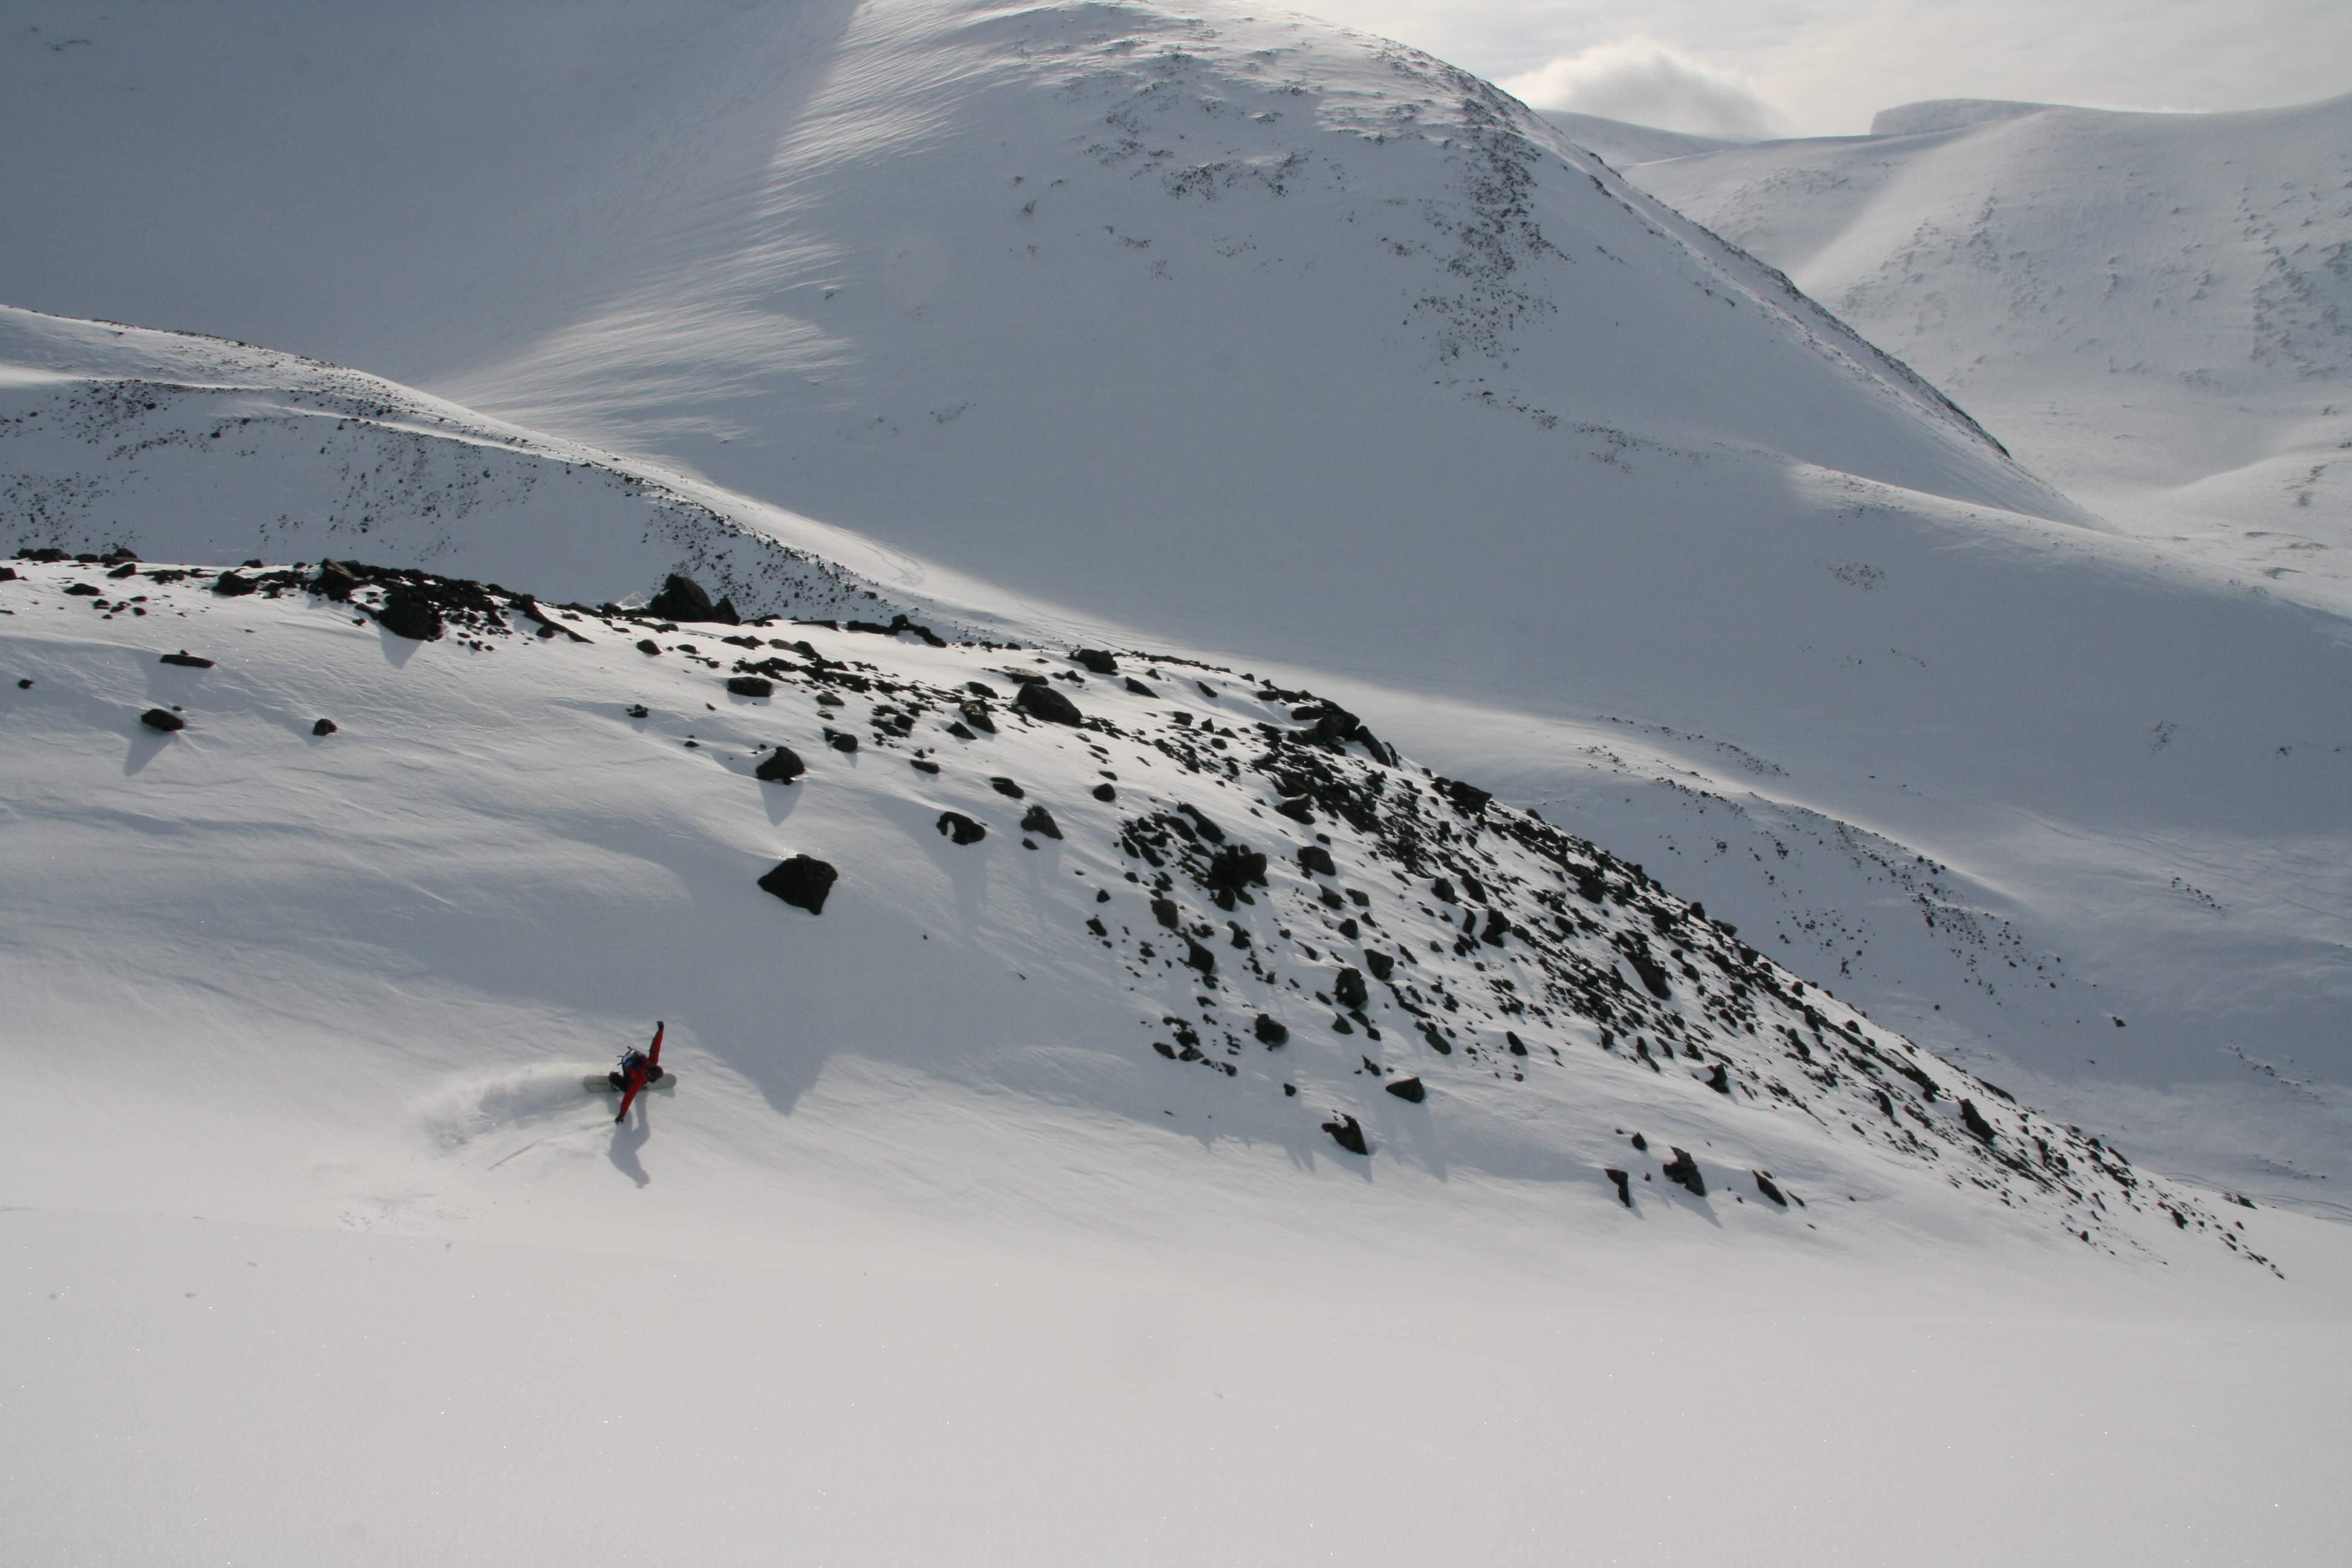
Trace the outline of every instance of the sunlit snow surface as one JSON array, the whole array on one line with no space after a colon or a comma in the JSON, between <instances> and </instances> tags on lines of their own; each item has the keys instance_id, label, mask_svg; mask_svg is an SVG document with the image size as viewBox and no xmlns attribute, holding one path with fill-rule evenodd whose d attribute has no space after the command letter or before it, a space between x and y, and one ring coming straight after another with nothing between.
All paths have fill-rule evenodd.
<instances>
[{"instance_id":1,"label":"sunlit snow surface","mask_svg":"<svg viewBox=\"0 0 2352 1568\"><path fill-rule=\"evenodd\" d=\"M1780 971L1603 854L1361 742L1318 745L1319 703L1225 671L1125 653L1108 677L1047 649L952 647L811 626L678 626L516 605L421 644L285 577L224 597L212 572L20 563L0 591L11 684L0 873L32 920L10 926L11 1016L26 1124L9 1146L14 1531L27 1561L183 1561L192 1544L248 1561L545 1561L614 1540L652 1562L740 1557L784 1531L832 1561L1300 1558L1545 1562L1602 1540L1616 1561L1876 1561L1834 1521L1923 1485L2004 1489L2044 1509L2087 1485L2133 1518L2057 1531L2077 1559L2313 1552L2336 1523L2320 1473L2341 1405L2343 1247L2337 1227L2176 1188L2033 1116ZM641 1034L657 995L679 1081L619 1127L579 1079ZM839 868L821 916L782 904L755 879L791 853ZM1010 703L1014 674L1045 675L1090 722L1033 721ZM539 1495L646 1463L664 1509L599 1484L575 1500ZM1268 862L1221 900L1203 873L1245 846ZM779 742L808 763L789 784L751 776ZM1370 1153L1343 1151L1321 1123L1358 1116ZM1340 971L1392 969L1351 1009ZM971 845L938 831L948 809L989 826ZM1706 1194L1664 1179L1687 1148ZM727 690L747 666L773 683L766 698Z\"/></svg>"},{"instance_id":2,"label":"sunlit snow surface","mask_svg":"<svg viewBox=\"0 0 2352 1568\"><path fill-rule=\"evenodd\" d=\"M1300 17L1132 7L888 4L21 9L0 55L8 211L0 299L268 346L10 311L0 317L0 541L207 566L181 583L46 563L0 585L0 840L10 1139L5 1538L33 1562L1124 1561L2329 1561L2343 1537L2345 1243L2350 1002L2352 668L2337 606L2161 540L1964 395L2024 466L1892 359L1471 77ZM499 582L551 618L416 645L304 591L215 595L212 569L333 557ZM1363 826L1278 816L1260 727L1311 728L1284 690L1339 700L1403 754L1331 765L1402 789ZM991 650L804 626L625 628L554 604L635 601L683 569L754 616L915 620ZM1123 822L1183 799L1271 860L1229 911ZM682 1079L621 1131L578 1082L661 1016ZM1364 847L1402 824L1472 824L1506 876L1475 894ZM883 670L827 720L797 672L763 700L726 693L736 663L814 661ZM1529 806L1617 869L1596 902L1494 826ZM1007 721L1013 671L1043 672L1117 733ZM842 869L821 917L782 905L755 879L803 852ZM1519 932L1461 916L1491 908L1640 1025L1605 1026ZM1000 730L955 738L942 691L989 682ZM1128 873L1169 876L1209 984ZM791 786L749 776L778 740L810 763ZM1339 968L1367 973L1365 1016L1340 1035ZM1116 679L1069 663L1080 645L1119 650ZM1497 792L1483 817L1433 775ZM1324 831L1332 876L1290 854ZM1679 1147L1707 1193L1664 1183Z\"/></svg>"}]
</instances>

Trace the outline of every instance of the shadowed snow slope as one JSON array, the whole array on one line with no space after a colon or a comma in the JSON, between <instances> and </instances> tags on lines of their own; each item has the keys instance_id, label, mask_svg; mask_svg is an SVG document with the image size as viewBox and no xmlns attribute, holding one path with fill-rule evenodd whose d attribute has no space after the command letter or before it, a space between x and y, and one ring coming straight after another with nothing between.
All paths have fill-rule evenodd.
<instances>
[{"instance_id":1,"label":"shadowed snow slope","mask_svg":"<svg viewBox=\"0 0 2352 1568\"><path fill-rule=\"evenodd\" d=\"M2294 108L2210 115L2124 113L2037 105L1921 104L1881 117L1881 128L1907 133L1776 142L1640 165L1637 182L1774 266L1983 418L2022 459L2119 528L2168 544L2213 571L2341 611L2352 608L2352 95Z\"/></svg>"}]
</instances>

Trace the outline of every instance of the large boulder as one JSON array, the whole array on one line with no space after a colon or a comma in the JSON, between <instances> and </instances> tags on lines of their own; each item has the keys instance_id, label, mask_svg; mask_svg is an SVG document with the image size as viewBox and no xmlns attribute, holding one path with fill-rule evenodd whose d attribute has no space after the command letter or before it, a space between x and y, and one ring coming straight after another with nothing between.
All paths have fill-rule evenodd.
<instances>
[{"instance_id":1,"label":"large boulder","mask_svg":"<svg viewBox=\"0 0 2352 1568\"><path fill-rule=\"evenodd\" d=\"M828 863L805 855L797 855L780 863L759 879L759 886L788 904L803 909L814 915L820 914L838 874L836 868Z\"/></svg>"},{"instance_id":2,"label":"large boulder","mask_svg":"<svg viewBox=\"0 0 2352 1568\"><path fill-rule=\"evenodd\" d=\"M806 772L805 763L796 752L779 743L769 757L763 759L754 769L754 777L764 782L790 783Z\"/></svg>"},{"instance_id":3,"label":"large boulder","mask_svg":"<svg viewBox=\"0 0 2352 1568\"><path fill-rule=\"evenodd\" d=\"M415 593L396 589L389 593L376 616L379 624L395 635L415 641L439 640L444 635L444 623L438 607L428 599Z\"/></svg>"},{"instance_id":4,"label":"large boulder","mask_svg":"<svg viewBox=\"0 0 2352 1568\"><path fill-rule=\"evenodd\" d=\"M646 613L656 619L685 623L690 622L740 624L740 618L729 598L714 605L707 592L692 579L680 574L669 574L663 589L646 605Z\"/></svg>"},{"instance_id":5,"label":"large boulder","mask_svg":"<svg viewBox=\"0 0 2352 1568\"><path fill-rule=\"evenodd\" d=\"M1083 723L1083 714L1067 697L1044 681L1024 683L1013 704L1016 710L1040 721L1076 726Z\"/></svg>"}]
</instances>

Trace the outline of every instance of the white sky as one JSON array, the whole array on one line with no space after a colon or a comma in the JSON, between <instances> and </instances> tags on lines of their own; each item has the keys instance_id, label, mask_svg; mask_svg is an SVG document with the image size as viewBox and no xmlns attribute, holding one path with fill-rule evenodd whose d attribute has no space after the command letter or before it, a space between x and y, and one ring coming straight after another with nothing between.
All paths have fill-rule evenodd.
<instances>
[{"instance_id":1,"label":"white sky","mask_svg":"<svg viewBox=\"0 0 2352 1568\"><path fill-rule=\"evenodd\" d=\"M1846 134L1864 132L1876 110L1929 98L2003 98L2118 108L2221 110L2305 102L2352 91L2352 4L2345 0L1322 0L1297 7L1339 24L1390 36L1500 81L1538 108L1565 108L1701 133Z\"/></svg>"}]
</instances>

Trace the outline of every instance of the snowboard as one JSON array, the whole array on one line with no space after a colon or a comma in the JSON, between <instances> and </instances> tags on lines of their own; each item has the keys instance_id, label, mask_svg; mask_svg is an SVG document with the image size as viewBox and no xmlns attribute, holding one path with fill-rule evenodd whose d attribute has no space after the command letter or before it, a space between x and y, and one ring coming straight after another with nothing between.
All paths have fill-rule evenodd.
<instances>
[{"instance_id":1,"label":"snowboard","mask_svg":"<svg viewBox=\"0 0 2352 1568\"><path fill-rule=\"evenodd\" d=\"M592 1093L619 1094L623 1090L614 1085L607 1075L599 1073L583 1079L583 1089ZM674 1088L678 1079L675 1073L665 1069L658 1078L649 1079L644 1088L650 1089Z\"/></svg>"}]
</instances>

